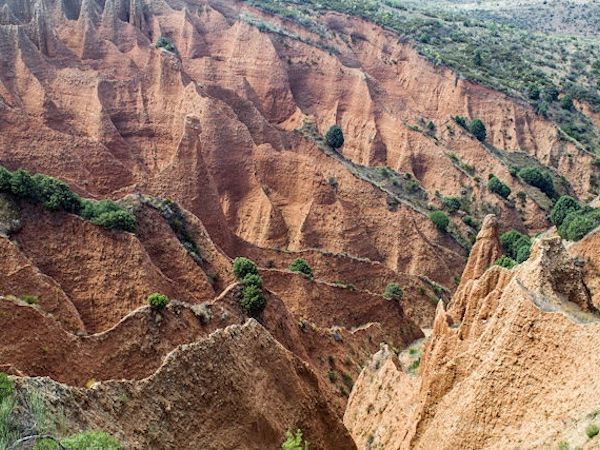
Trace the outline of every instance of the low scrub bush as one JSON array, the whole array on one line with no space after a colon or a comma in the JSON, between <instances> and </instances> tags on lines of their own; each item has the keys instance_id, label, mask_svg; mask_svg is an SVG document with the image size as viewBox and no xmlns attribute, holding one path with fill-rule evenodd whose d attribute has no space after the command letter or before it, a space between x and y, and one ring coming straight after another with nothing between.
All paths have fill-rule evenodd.
<instances>
[{"instance_id":1,"label":"low scrub bush","mask_svg":"<svg viewBox=\"0 0 600 450\"><path fill-rule=\"evenodd\" d=\"M148 296L148 303L154 311L160 311L164 309L171 300L166 295L158 293L153 293Z\"/></svg>"},{"instance_id":2,"label":"low scrub bush","mask_svg":"<svg viewBox=\"0 0 600 450\"><path fill-rule=\"evenodd\" d=\"M446 232L449 225L449 219L447 215L443 212L438 210L439 211L434 211L429 214L429 218L440 231Z\"/></svg>"},{"instance_id":3,"label":"low scrub bush","mask_svg":"<svg viewBox=\"0 0 600 450\"><path fill-rule=\"evenodd\" d=\"M450 212L455 212L461 209L462 204L461 203L461 199L458 197L442 197L441 201L445 208Z\"/></svg>"},{"instance_id":4,"label":"low scrub bush","mask_svg":"<svg viewBox=\"0 0 600 450\"><path fill-rule=\"evenodd\" d=\"M394 283L389 283L386 287L383 294L385 299L398 301L403 298L403 290L398 284Z\"/></svg>"},{"instance_id":5,"label":"low scrub bush","mask_svg":"<svg viewBox=\"0 0 600 450\"><path fill-rule=\"evenodd\" d=\"M568 213L558 229L559 235L564 239L571 241L579 241L590 232L600 225L600 209L596 209L589 207L585 207L585 208Z\"/></svg>"},{"instance_id":6,"label":"low scrub bush","mask_svg":"<svg viewBox=\"0 0 600 450\"><path fill-rule=\"evenodd\" d=\"M478 140L482 142L485 141L485 140L487 136L487 132L485 126L481 120L479 119L473 119L469 125L469 130Z\"/></svg>"},{"instance_id":7,"label":"low scrub bush","mask_svg":"<svg viewBox=\"0 0 600 450\"><path fill-rule=\"evenodd\" d=\"M511 195L511 189L504 183L494 175L490 175L487 186L490 192L494 193L506 199Z\"/></svg>"},{"instance_id":8,"label":"low scrub bush","mask_svg":"<svg viewBox=\"0 0 600 450\"><path fill-rule=\"evenodd\" d=\"M591 424L586 427L586 434L590 439L594 437L600 433L600 428L595 424Z\"/></svg>"},{"instance_id":9,"label":"low scrub bush","mask_svg":"<svg viewBox=\"0 0 600 450\"><path fill-rule=\"evenodd\" d=\"M289 270L296 273L299 273L310 279L314 277L312 269L305 259L298 258L293 261L289 266Z\"/></svg>"},{"instance_id":10,"label":"low scrub bush","mask_svg":"<svg viewBox=\"0 0 600 450\"><path fill-rule=\"evenodd\" d=\"M303 440L303 432L299 429L294 433L288 430L285 434L285 440L280 448L283 450L309 450L309 443Z\"/></svg>"}]
</instances>

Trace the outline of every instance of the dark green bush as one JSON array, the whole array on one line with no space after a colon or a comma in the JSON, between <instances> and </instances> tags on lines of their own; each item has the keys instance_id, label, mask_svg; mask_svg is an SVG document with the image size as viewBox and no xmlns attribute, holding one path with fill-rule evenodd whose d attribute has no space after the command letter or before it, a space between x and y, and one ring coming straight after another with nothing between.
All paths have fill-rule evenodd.
<instances>
[{"instance_id":1,"label":"dark green bush","mask_svg":"<svg viewBox=\"0 0 600 450\"><path fill-rule=\"evenodd\" d=\"M559 90L554 86L546 86L543 91L543 98L549 102L553 102L557 100L559 95Z\"/></svg>"},{"instance_id":2,"label":"dark green bush","mask_svg":"<svg viewBox=\"0 0 600 450\"><path fill-rule=\"evenodd\" d=\"M136 228L136 221L135 217L131 212L124 210L104 213L92 219L91 222L96 225L111 229L114 229L131 232L135 232Z\"/></svg>"},{"instance_id":3,"label":"dark green bush","mask_svg":"<svg viewBox=\"0 0 600 450\"><path fill-rule=\"evenodd\" d=\"M55 211L60 210L76 214L80 211L82 202L81 198L71 190L67 184L55 178L38 173L32 177L32 181L35 187L36 200L42 203L47 209Z\"/></svg>"},{"instance_id":4,"label":"dark green bush","mask_svg":"<svg viewBox=\"0 0 600 450\"><path fill-rule=\"evenodd\" d=\"M171 301L166 295L158 293L153 293L148 296L148 303L151 307L153 309L157 311L163 310L167 305Z\"/></svg>"},{"instance_id":5,"label":"dark green bush","mask_svg":"<svg viewBox=\"0 0 600 450\"><path fill-rule=\"evenodd\" d=\"M527 95L530 99L534 100L538 100L540 97L540 91L539 87L535 84L530 84L527 88Z\"/></svg>"},{"instance_id":6,"label":"dark green bush","mask_svg":"<svg viewBox=\"0 0 600 450\"><path fill-rule=\"evenodd\" d=\"M398 284L394 283L389 283L386 287L383 294L385 299L398 301L403 298L403 290Z\"/></svg>"},{"instance_id":7,"label":"dark green bush","mask_svg":"<svg viewBox=\"0 0 600 450\"><path fill-rule=\"evenodd\" d=\"M12 173L5 168L1 166L0 167L0 192L9 192L11 191L11 187Z\"/></svg>"},{"instance_id":8,"label":"dark green bush","mask_svg":"<svg viewBox=\"0 0 600 450\"><path fill-rule=\"evenodd\" d=\"M248 275L258 275L258 269L255 263L251 260L247 258L243 257L237 257L233 262L232 266L232 270L235 276L238 280L242 280Z\"/></svg>"},{"instance_id":9,"label":"dark green bush","mask_svg":"<svg viewBox=\"0 0 600 450\"><path fill-rule=\"evenodd\" d=\"M571 241L579 241L600 224L600 209L593 209L588 207L581 210L571 212L566 216L558 230L561 237Z\"/></svg>"},{"instance_id":10,"label":"dark green bush","mask_svg":"<svg viewBox=\"0 0 600 450\"><path fill-rule=\"evenodd\" d=\"M478 229L480 224L479 223L479 222L469 215L467 215L462 218L463 223L464 223L474 229Z\"/></svg>"},{"instance_id":11,"label":"dark green bush","mask_svg":"<svg viewBox=\"0 0 600 450\"><path fill-rule=\"evenodd\" d=\"M521 179L530 185L538 188L550 198L556 198L556 193L551 175L547 171L534 167L527 167L519 170L518 174Z\"/></svg>"},{"instance_id":12,"label":"dark green bush","mask_svg":"<svg viewBox=\"0 0 600 450\"><path fill-rule=\"evenodd\" d=\"M560 103L561 107L566 110L573 110L574 108L573 99L572 95L568 94L566 94L561 98Z\"/></svg>"},{"instance_id":13,"label":"dark green bush","mask_svg":"<svg viewBox=\"0 0 600 450\"><path fill-rule=\"evenodd\" d=\"M567 195L565 195L560 197L554 206L550 214L550 219L552 223L558 227L562 224L567 215L573 212L580 210L581 208L578 201L574 198Z\"/></svg>"},{"instance_id":14,"label":"dark green bush","mask_svg":"<svg viewBox=\"0 0 600 450\"><path fill-rule=\"evenodd\" d=\"M511 195L511 189L494 175L488 180L487 188L492 192L506 199Z\"/></svg>"},{"instance_id":15,"label":"dark green bush","mask_svg":"<svg viewBox=\"0 0 600 450\"><path fill-rule=\"evenodd\" d=\"M429 214L430 219L440 231L446 232L449 225L449 219L447 215L443 212L438 210L439 211L434 211Z\"/></svg>"},{"instance_id":16,"label":"dark green bush","mask_svg":"<svg viewBox=\"0 0 600 450\"><path fill-rule=\"evenodd\" d=\"M503 255L495 261L495 265L496 265L509 269L511 269L517 265L517 262L511 258L505 255Z\"/></svg>"},{"instance_id":17,"label":"dark green bush","mask_svg":"<svg viewBox=\"0 0 600 450\"><path fill-rule=\"evenodd\" d=\"M12 173L11 180L11 192L16 196L22 198L33 200L37 199L37 194L35 184L30 174L26 171L22 169L19 169Z\"/></svg>"},{"instance_id":18,"label":"dark green bush","mask_svg":"<svg viewBox=\"0 0 600 450\"><path fill-rule=\"evenodd\" d=\"M14 387L13 382L9 379L7 374L3 372L0 372L0 403L5 399L11 396L14 391Z\"/></svg>"},{"instance_id":19,"label":"dark green bush","mask_svg":"<svg viewBox=\"0 0 600 450\"><path fill-rule=\"evenodd\" d=\"M467 125L466 120L463 116L458 115L453 117L454 121L460 126L465 129L467 129Z\"/></svg>"},{"instance_id":20,"label":"dark green bush","mask_svg":"<svg viewBox=\"0 0 600 450\"><path fill-rule=\"evenodd\" d=\"M461 207L461 199L458 197L442 197L441 201L445 208L447 208L449 212L454 212L460 209Z\"/></svg>"},{"instance_id":21,"label":"dark green bush","mask_svg":"<svg viewBox=\"0 0 600 450\"><path fill-rule=\"evenodd\" d=\"M172 53L177 53L177 49L170 39L164 36L161 36L157 41L155 46L158 48L163 48L168 51Z\"/></svg>"},{"instance_id":22,"label":"dark green bush","mask_svg":"<svg viewBox=\"0 0 600 450\"><path fill-rule=\"evenodd\" d=\"M243 278L242 282L241 282L243 286L247 287L248 286L255 286L259 288L262 288L262 283L263 285L262 279L259 275L250 273Z\"/></svg>"},{"instance_id":23,"label":"dark green bush","mask_svg":"<svg viewBox=\"0 0 600 450\"><path fill-rule=\"evenodd\" d=\"M504 251L510 258L520 263L527 259L531 248L532 242L530 237L521 233L516 230L511 230L504 233L499 237Z\"/></svg>"},{"instance_id":24,"label":"dark green bush","mask_svg":"<svg viewBox=\"0 0 600 450\"><path fill-rule=\"evenodd\" d=\"M304 259L298 258L293 261L289 266L290 271L302 274L308 278L313 279L313 273L312 269L309 265Z\"/></svg>"},{"instance_id":25,"label":"dark green bush","mask_svg":"<svg viewBox=\"0 0 600 450\"><path fill-rule=\"evenodd\" d=\"M242 291L242 297L240 301L240 305L247 315L251 317L257 317L264 309L266 305L266 299L263 294L261 289L255 285L247 285Z\"/></svg>"},{"instance_id":26,"label":"dark green bush","mask_svg":"<svg viewBox=\"0 0 600 450\"><path fill-rule=\"evenodd\" d=\"M487 134L485 126L481 120L479 119L475 119L470 122L469 128L470 132L481 142L485 141Z\"/></svg>"},{"instance_id":27,"label":"dark green bush","mask_svg":"<svg viewBox=\"0 0 600 450\"><path fill-rule=\"evenodd\" d=\"M342 147L344 143L344 138L342 129L337 125L332 125L328 130L325 136L326 141L328 145L335 149Z\"/></svg>"}]
</instances>

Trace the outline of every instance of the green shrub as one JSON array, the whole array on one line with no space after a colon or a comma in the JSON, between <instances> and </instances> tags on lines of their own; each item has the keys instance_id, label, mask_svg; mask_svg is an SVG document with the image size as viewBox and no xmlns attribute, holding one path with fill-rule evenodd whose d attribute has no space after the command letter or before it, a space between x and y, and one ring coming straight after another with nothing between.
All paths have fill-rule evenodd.
<instances>
[{"instance_id":1,"label":"green shrub","mask_svg":"<svg viewBox=\"0 0 600 450\"><path fill-rule=\"evenodd\" d=\"M573 99L572 95L568 94L566 94L561 98L560 103L561 107L566 110L573 110L574 108Z\"/></svg>"},{"instance_id":2,"label":"green shrub","mask_svg":"<svg viewBox=\"0 0 600 450\"><path fill-rule=\"evenodd\" d=\"M325 138L328 145L335 149L342 147L344 143L344 138L342 129L337 125L332 125L326 133Z\"/></svg>"},{"instance_id":3,"label":"green shrub","mask_svg":"<svg viewBox=\"0 0 600 450\"><path fill-rule=\"evenodd\" d=\"M463 223L464 223L474 229L478 229L480 224L479 223L479 222L469 215L467 215L462 218Z\"/></svg>"},{"instance_id":4,"label":"green shrub","mask_svg":"<svg viewBox=\"0 0 600 450\"><path fill-rule=\"evenodd\" d=\"M155 48L162 48L172 53L177 53L177 49L170 39L164 36L161 36L157 41L155 46L157 47Z\"/></svg>"},{"instance_id":5,"label":"green shrub","mask_svg":"<svg viewBox=\"0 0 600 450\"><path fill-rule=\"evenodd\" d=\"M511 192L512 192L510 188L494 175L492 175L488 182L487 186L490 192L497 194L506 199L510 196Z\"/></svg>"},{"instance_id":6,"label":"green shrub","mask_svg":"<svg viewBox=\"0 0 600 450\"><path fill-rule=\"evenodd\" d=\"M435 129L435 124L431 121L429 121L426 126L426 127L429 132L433 132Z\"/></svg>"},{"instance_id":7,"label":"green shrub","mask_svg":"<svg viewBox=\"0 0 600 450\"><path fill-rule=\"evenodd\" d=\"M114 229L131 232L135 232L136 228L136 220L134 215L131 212L124 210L119 211L104 213L97 217L91 220L92 223L105 228Z\"/></svg>"},{"instance_id":8,"label":"green shrub","mask_svg":"<svg viewBox=\"0 0 600 450\"><path fill-rule=\"evenodd\" d=\"M0 402L1 402L12 395L14 391L14 387L13 383L5 372L0 372Z\"/></svg>"},{"instance_id":9,"label":"green shrub","mask_svg":"<svg viewBox=\"0 0 600 450\"><path fill-rule=\"evenodd\" d=\"M440 231L446 232L450 222L448 216L443 212L438 210L430 213L429 218Z\"/></svg>"},{"instance_id":10,"label":"green shrub","mask_svg":"<svg viewBox=\"0 0 600 450\"><path fill-rule=\"evenodd\" d=\"M544 88L543 93L543 97L549 102L553 102L557 100L559 95L559 90L554 86L548 86Z\"/></svg>"},{"instance_id":11,"label":"green shrub","mask_svg":"<svg viewBox=\"0 0 600 450\"><path fill-rule=\"evenodd\" d=\"M313 279L313 273L312 269L309 265L304 259L298 258L293 261L289 266L290 271L302 274L308 278Z\"/></svg>"},{"instance_id":12,"label":"green shrub","mask_svg":"<svg viewBox=\"0 0 600 450\"><path fill-rule=\"evenodd\" d=\"M11 186L11 191L16 197L34 200L37 198L37 194L36 190L35 185L31 176L26 170L19 169L12 173L10 184Z\"/></svg>"},{"instance_id":13,"label":"green shrub","mask_svg":"<svg viewBox=\"0 0 600 450\"><path fill-rule=\"evenodd\" d=\"M22 295L18 298L23 301L30 305L38 304L39 300L38 296L25 294L27 295Z\"/></svg>"},{"instance_id":14,"label":"green shrub","mask_svg":"<svg viewBox=\"0 0 600 450\"><path fill-rule=\"evenodd\" d=\"M516 230L511 230L504 233L499 237L504 251L510 258L520 263L527 259L529 255L532 243L530 237L521 233Z\"/></svg>"},{"instance_id":15,"label":"green shrub","mask_svg":"<svg viewBox=\"0 0 600 450\"><path fill-rule=\"evenodd\" d=\"M232 270L235 276L239 280L243 280L248 274L258 275L258 269L255 263L251 260L247 258L243 257L236 257L232 265Z\"/></svg>"},{"instance_id":16,"label":"green shrub","mask_svg":"<svg viewBox=\"0 0 600 450\"><path fill-rule=\"evenodd\" d=\"M242 281L242 285L246 287L251 285L255 286L259 288L262 288L262 283L263 285L262 279L259 275L250 273L245 276Z\"/></svg>"},{"instance_id":17,"label":"green shrub","mask_svg":"<svg viewBox=\"0 0 600 450\"><path fill-rule=\"evenodd\" d=\"M76 214L80 211L82 202L81 198L71 190L67 184L55 178L37 173L31 179L34 185L36 200L42 203L47 209L55 211L60 210Z\"/></svg>"},{"instance_id":18,"label":"green shrub","mask_svg":"<svg viewBox=\"0 0 600 450\"><path fill-rule=\"evenodd\" d=\"M595 424L591 424L586 427L586 434L590 439L594 437L600 433L600 428Z\"/></svg>"},{"instance_id":19,"label":"green shrub","mask_svg":"<svg viewBox=\"0 0 600 450\"><path fill-rule=\"evenodd\" d=\"M98 201L86 199L82 201L81 216L92 222L93 224L107 228L120 230L134 232L137 226L137 222L134 214L119 205L113 201L109 200L104 200Z\"/></svg>"},{"instance_id":20,"label":"green shrub","mask_svg":"<svg viewBox=\"0 0 600 450\"><path fill-rule=\"evenodd\" d=\"M479 119L473 119L469 125L469 130L478 140L482 142L485 141L487 134L485 126L481 120Z\"/></svg>"},{"instance_id":21,"label":"green shrub","mask_svg":"<svg viewBox=\"0 0 600 450\"><path fill-rule=\"evenodd\" d=\"M153 293L148 296L148 303L151 307L153 309L157 311L161 311L166 307L170 300L166 295L158 293Z\"/></svg>"},{"instance_id":22,"label":"green shrub","mask_svg":"<svg viewBox=\"0 0 600 450\"><path fill-rule=\"evenodd\" d=\"M519 170L518 174L521 179L530 185L538 188L550 198L555 198L556 194L553 181L551 175L547 172L535 167L527 167Z\"/></svg>"},{"instance_id":23,"label":"green shrub","mask_svg":"<svg viewBox=\"0 0 600 450\"><path fill-rule=\"evenodd\" d=\"M495 261L495 265L496 265L509 269L511 269L517 265L517 262L511 258L505 255L503 255Z\"/></svg>"},{"instance_id":24,"label":"green shrub","mask_svg":"<svg viewBox=\"0 0 600 450\"><path fill-rule=\"evenodd\" d=\"M240 301L240 305L247 315L251 317L257 317L264 309L266 305L266 299L263 294L261 289L255 285L247 285L242 291L242 297Z\"/></svg>"},{"instance_id":25,"label":"green shrub","mask_svg":"<svg viewBox=\"0 0 600 450\"><path fill-rule=\"evenodd\" d=\"M527 88L527 95L530 99L534 100L538 100L540 97L540 91L539 87L535 84L530 84Z\"/></svg>"},{"instance_id":26,"label":"green shrub","mask_svg":"<svg viewBox=\"0 0 600 450\"><path fill-rule=\"evenodd\" d=\"M465 118L459 115L455 116L454 115L453 119L458 125L465 129L467 129L467 125L466 120Z\"/></svg>"},{"instance_id":27,"label":"green shrub","mask_svg":"<svg viewBox=\"0 0 600 450\"><path fill-rule=\"evenodd\" d=\"M289 431L285 432L285 440L280 448L283 450L309 450L309 444L303 440L303 435L302 430L298 429L295 434Z\"/></svg>"},{"instance_id":28,"label":"green shrub","mask_svg":"<svg viewBox=\"0 0 600 450\"><path fill-rule=\"evenodd\" d=\"M389 283L386 287L383 294L385 299L399 301L403 298L403 290L398 284L394 283Z\"/></svg>"},{"instance_id":29,"label":"green shrub","mask_svg":"<svg viewBox=\"0 0 600 450\"><path fill-rule=\"evenodd\" d=\"M557 226L561 225L568 214L575 212L581 209L578 201L572 197L567 195L565 195L560 197L554 206L550 214L550 219L553 224Z\"/></svg>"},{"instance_id":30,"label":"green shrub","mask_svg":"<svg viewBox=\"0 0 600 450\"><path fill-rule=\"evenodd\" d=\"M4 167L0 166L0 192L9 192L11 191L11 187L12 173Z\"/></svg>"},{"instance_id":31,"label":"green shrub","mask_svg":"<svg viewBox=\"0 0 600 450\"><path fill-rule=\"evenodd\" d=\"M571 241L579 241L600 224L600 209L587 208L582 210L569 213L565 218L558 230L561 237Z\"/></svg>"},{"instance_id":32,"label":"green shrub","mask_svg":"<svg viewBox=\"0 0 600 450\"><path fill-rule=\"evenodd\" d=\"M450 212L454 212L460 209L461 207L461 199L458 197L442 197L441 201L445 208L447 208Z\"/></svg>"},{"instance_id":33,"label":"green shrub","mask_svg":"<svg viewBox=\"0 0 600 450\"><path fill-rule=\"evenodd\" d=\"M123 446L113 437L105 432L95 431L85 431L61 440L61 444L70 450L122 450Z\"/></svg>"}]
</instances>

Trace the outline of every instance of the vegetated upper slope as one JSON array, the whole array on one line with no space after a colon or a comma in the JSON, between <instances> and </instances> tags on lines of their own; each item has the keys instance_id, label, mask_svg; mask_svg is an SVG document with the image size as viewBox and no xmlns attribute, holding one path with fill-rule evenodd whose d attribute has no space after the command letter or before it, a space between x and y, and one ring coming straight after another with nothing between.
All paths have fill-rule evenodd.
<instances>
[{"instance_id":1,"label":"vegetated upper slope","mask_svg":"<svg viewBox=\"0 0 600 450\"><path fill-rule=\"evenodd\" d=\"M394 32L401 38L409 38L418 50L433 63L450 67L462 76L528 101L542 114L557 122L566 133L578 140L591 151L598 151L600 147L598 130L586 116L577 111L560 108L550 90L558 89L590 104L595 111L600 111L600 47L597 33L587 36L570 35L569 30L559 33L535 32L536 26L527 20L519 21L522 8L531 8L542 21L548 23L549 16L574 9L584 15L587 7L593 13L586 16L594 26L593 18L599 7L589 2L574 5L570 2L552 2L541 7L524 2L528 6L522 7L500 3L499 9L506 8L506 15L515 20L498 20L497 16L483 14L487 7L471 4L450 6L453 2L426 1L422 2L387 0L338 0L326 2L309 1L305 2L260 0L249 0L249 3L293 20L321 35L324 30L318 26L318 18L323 10L334 10L366 18ZM532 94L532 86L537 86L541 95ZM327 36L323 36L323 41L328 42Z\"/></svg>"},{"instance_id":2,"label":"vegetated upper slope","mask_svg":"<svg viewBox=\"0 0 600 450\"><path fill-rule=\"evenodd\" d=\"M345 420L358 445L370 441L375 448L429 449L450 448L557 448L561 441L573 446L596 445L586 437L585 427L596 421L600 397L597 392L598 357L592 351L581 357L580 348L597 348L600 319L581 271L567 253L559 236L544 236L534 244L531 259L511 270L494 265L487 270L490 255L497 254L499 247L495 221L490 220L483 230L462 283L448 306L448 314L440 302L431 337L425 347L417 377L409 374L392 353L382 352L361 375L350 398ZM596 256L584 266L598 264ZM378 395L383 390L397 395Z\"/></svg>"}]
</instances>

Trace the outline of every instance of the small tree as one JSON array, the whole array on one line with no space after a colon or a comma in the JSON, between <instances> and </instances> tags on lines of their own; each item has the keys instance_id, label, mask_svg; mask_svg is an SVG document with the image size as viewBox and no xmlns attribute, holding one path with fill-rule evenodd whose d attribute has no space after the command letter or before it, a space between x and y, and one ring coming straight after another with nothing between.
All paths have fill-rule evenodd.
<instances>
[{"instance_id":1,"label":"small tree","mask_svg":"<svg viewBox=\"0 0 600 450\"><path fill-rule=\"evenodd\" d=\"M485 141L487 135L486 128L482 121L479 119L475 119L470 122L469 128L470 132L481 142Z\"/></svg>"},{"instance_id":2,"label":"small tree","mask_svg":"<svg viewBox=\"0 0 600 450\"><path fill-rule=\"evenodd\" d=\"M511 230L504 233L499 237L504 251L510 258L518 262L522 262L528 258L530 250L532 244L531 240L528 236L521 233L516 230Z\"/></svg>"},{"instance_id":3,"label":"small tree","mask_svg":"<svg viewBox=\"0 0 600 450\"><path fill-rule=\"evenodd\" d=\"M463 128L467 129L467 125L466 120L463 116L457 115L453 117L453 118L456 123Z\"/></svg>"},{"instance_id":4,"label":"small tree","mask_svg":"<svg viewBox=\"0 0 600 450\"><path fill-rule=\"evenodd\" d=\"M528 184L538 188L550 198L557 197L552 178L548 172L535 167L525 167L527 168L520 169L518 173L519 177Z\"/></svg>"},{"instance_id":5,"label":"small tree","mask_svg":"<svg viewBox=\"0 0 600 450\"><path fill-rule=\"evenodd\" d=\"M332 125L327 132L325 136L326 141L328 145L335 149L342 147L344 143L344 138L342 129L337 125Z\"/></svg>"},{"instance_id":6,"label":"small tree","mask_svg":"<svg viewBox=\"0 0 600 450\"><path fill-rule=\"evenodd\" d=\"M398 284L394 283L389 283L386 287L383 294L385 299L398 301L403 298L403 290Z\"/></svg>"},{"instance_id":7,"label":"small tree","mask_svg":"<svg viewBox=\"0 0 600 450\"><path fill-rule=\"evenodd\" d=\"M136 228L136 220L134 214L123 209L122 210L104 213L91 220L92 223L96 225L111 229L116 229L131 232L135 232Z\"/></svg>"},{"instance_id":8,"label":"small tree","mask_svg":"<svg viewBox=\"0 0 600 450\"><path fill-rule=\"evenodd\" d=\"M248 316L252 317L256 317L261 314L264 309L266 305L266 299L263 294L262 290L258 286L254 285L248 285L243 289L242 293L242 297L240 301L240 305L244 310Z\"/></svg>"},{"instance_id":9,"label":"small tree","mask_svg":"<svg viewBox=\"0 0 600 450\"><path fill-rule=\"evenodd\" d=\"M448 211L453 212L457 211L461 208L462 204L461 203L461 199L458 197L442 197L441 201L444 206Z\"/></svg>"},{"instance_id":10,"label":"small tree","mask_svg":"<svg viewBox=\"0 0 600 450\"><path fill-rule=\"evenodd\" d=\"M153 293L148 296L148 303L154 311L160 311L164 309L170 301L170 299L166 295L158 293Z\"/></svg>"},{"instance_id":11,"label":"small tree","mask_svg":"<svg viewBox=\"0 0 600 450\"><path fill-rule=\"evenodd\" d=\"M446 232L449 224L449 217L443 212L438 210L430 213L429 216L430 219L440 231Z\"/></svg>"},{"instance_id":12,"label":"small tree","mask_svg":"<svg viewBox=\"0 0 600 450\"><path fill-rule=\"evenodd\" d=\"M295 434L289 431L285 432L285 439L286 439L283 443L281 447L282 450L309 450L309 443L303 440L303 436L302 432L299 428Z\"/></svg>"},{"instance_id":13,"label":"small tree","mask_svg":"<svg viewBox=\"0 0 600 450\"><path fill-rule=\"evenodd\" d=\"M506 199L511 195L511 189L499 179L494 175L489 178L487 186L490 191Z\"/></svg>"},{"instance_id":14,"label":"small tree","mask_svg":"<svg viewBox=\"0 0 600 450\"><path fill-rule=\"evenodd\" d=\"M550 214L550 219L553 224L557 226L561 225L568 214L572 212L579 211L581 208L578 201L572 197L567 195L565 195L560 197L554 206Z\"/></svg>"},{"instance_id":15,"label":"small tree","mask_svg":"<svg viewBox=\"0 0 600 450\"><path fill-rule=\"evenodd\" d=\"M312 269L309 265L306 260L299 258L293 261L289 266L289 270L293 272L299 273L311 279L314 277Z\"/></svg>"},{"instance_id":16,"label":"small tree","mask_svg":"<svg viewBox=\"0 0 600 450\"><path fill-rule=\"evenodd\" d=\"M517 262L511 258L505 255L502 255L501 257L496 260L495 265L496 265L509 269L511 269L517 265Z\"/></svg>"},{"instance_id":17,"label":"small tree","mask_svg":"<svg viewBox=\"0 0 600 450\"><path fill-rule=\"evenodd\" d=\"M232 270L236 278L241 281L249 274L258 275L258 270L256 264L251 260L247 258L243 257L237 257L234 261L232 266Z\"/></svg>"},{"instance_id":18,"label":"small tree","mask_svg":"<svg viewBox=\"0 0 600 450\"><path fill-rule=\"evenodd\" d=\"M37 197L36 187L31 176L26 170L19 169L12 173L10 184L11 186L11 192L16 196L22 198L36 199Z\"/></svg>"}]
</instances>

